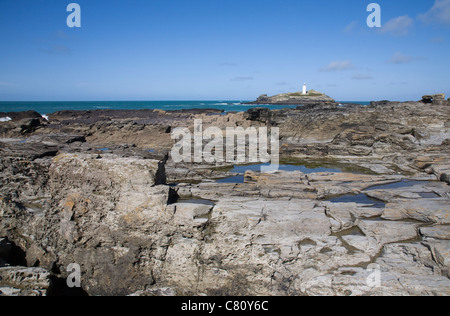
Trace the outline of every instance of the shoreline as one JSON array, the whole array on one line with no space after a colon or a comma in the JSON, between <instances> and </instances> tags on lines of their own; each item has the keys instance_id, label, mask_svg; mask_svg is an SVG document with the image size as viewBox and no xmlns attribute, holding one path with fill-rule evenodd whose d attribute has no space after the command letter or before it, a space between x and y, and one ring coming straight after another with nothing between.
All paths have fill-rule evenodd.
<instances>
[{"instance_id":1,"label":"shoreline","mask_svg":"<svg viewBox=\"0 0 450 316\"><path fill-rule=\"evenodd\" d=\"M55 101L47 102L0 102L0 118L4 113L13 112L18 112L35 111L46 115L65 110L69 111L108 110L156 110L175 111L185 109L208 109L223 110L227 112L245 111L253 106L249 101L239 101L233 100L217 101L213 100L209 101L189 101L184 101L84 101L80 102L76 101L62 102ZM254 104L254 107L265 107L271 109L280 109L284 107L290 107L297 106L297 104ZM339 101L336 103L347 104L359 104L368 105L371 101ZM147 104L147 108L143 108L143 103ZM122 104L123 108L114 108ZM135 106L131 108L124 105ZM54 104L60 104L56 108ZM18 105L20 109L15 109Z\"/></svg>"}]
</instances>

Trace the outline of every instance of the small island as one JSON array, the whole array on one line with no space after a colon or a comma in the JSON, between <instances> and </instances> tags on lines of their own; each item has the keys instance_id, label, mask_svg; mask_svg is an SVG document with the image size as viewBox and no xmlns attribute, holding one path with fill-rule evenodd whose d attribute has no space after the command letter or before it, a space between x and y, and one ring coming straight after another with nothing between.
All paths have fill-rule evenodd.
<instances>
[{"instance_id":1,"label":"small island","mask_svg":"<svg viewBox=\"0 0 450 316\"><path fill-rule=\"evenodd\" d=\"M263 105L261 104L274 105L325 105L323 104L332 105L337 105L335 100L325 94L318 91L312 89L308 91L306 89L306 83L303 86L303 91L279 94L274 96L269 96L266 94L259 96L257 100L253 102L249 102L248 104Z\"/></svg>"}]
</instances>

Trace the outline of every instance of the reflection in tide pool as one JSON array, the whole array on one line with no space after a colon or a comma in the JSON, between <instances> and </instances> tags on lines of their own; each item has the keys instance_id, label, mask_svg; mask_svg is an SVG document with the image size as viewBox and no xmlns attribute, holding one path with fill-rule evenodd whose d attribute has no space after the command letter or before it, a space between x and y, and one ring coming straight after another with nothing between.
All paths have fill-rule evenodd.
<instances>
[{"instance_id":1,"label":"reflection in tide pool","mask_svg":"<svg viewBox=\"0 0 450 316\"><path fill-rule=\"evenodd\" d=\"M411 187L418 185L425 185L429 184L429 181L421 181L404 179L403 180L393 183L375 186L369 188L366 190L386 190Z\"/></svg>"},{"instance_id":2,"label":"reflection in tide pool","mask_svg":"<svg viewBox=\"0 0 450 316\"><path fill-rule=\"evenodd\" d=\"M384 208L386 204L382 201L368 197L366 194L361 193L361 194L352 195L352 194L340 196L340 197L333 198L328 200L329 201L333 203L353 203L369 205L372 207L379 208Z\"/></svg>"},{"instance_id":3,"label":"reflection in tide pool","mask_svg":"<svg viewBox=\"0 0 450 316\"><path fill-rule=\"evenodd\" d=\"M268 167L271 165L268 163L264 164L244 165L235 166L228 172L234 173L238 173L239 175L217 180L218 183L244 183L244 176L245 172L250 171L261 171L261 167ZM342 172L342 169L338 168L316 167L307 167L304 165L287 164L279 165L278 170L283 171L300 171L306 174L312 173L325 172Z\"/></svg>"}]
</instances>

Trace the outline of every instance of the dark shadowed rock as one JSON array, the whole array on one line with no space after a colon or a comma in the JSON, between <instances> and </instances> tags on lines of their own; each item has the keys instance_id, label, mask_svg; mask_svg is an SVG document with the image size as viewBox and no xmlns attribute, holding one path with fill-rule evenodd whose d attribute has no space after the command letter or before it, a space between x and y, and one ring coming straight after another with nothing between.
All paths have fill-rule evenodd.
<instances>
[{"instance_id":1,"label":"dark shadowed rock","mask_svg":"<svg viewBox=\"0 0 450 316\"><path fill-rule=\"evenodd\" d=\"M9 260L11 255L12 248L12 244L6 239L8 238L0 238L0 267L4 267Z\"/></svg>"},{"instance_id":2,"label":"dark shadowed rock","mask_svg":"<svg viewBox=\"0 0 450 316\"><path fill-rule=\"evenodd\" d=\"M431 104L433 101L433 96L427 95L426 95L422 97L422 102L426 104Z\"/></svg>"},{"instance_id":3,"label":"dark shadowed rock","mask_svg":"<svg viewBox=\"0 0 450 316\"><path fill-rule=\"evenodd\" d=\"M26 111L22 112L0 112L0 117L8 117L12 119L12 121L19 121L27 119L42 119L42 116L38 113L34 111Z\"/></svg>"},{"instance_id":4,"label":"dark shadowed rock","mask_svg":"<svg viewBox=\"0 0 450 316\"><path fill-rule=\"evenodd\" d=\"M392 102L388 100L382 100L380 101L372 101L370 102L370 106L385 106L390 104Z\"/></svg>"},{"instance_id":5,"label":"dark shadowed rock","mask_svg":"<svg viewBox=\"0 0 450 316\"><path fill-rule=\"evenodd\" d=\"M253 108L248 110L248 111L244 113L244 118L251 121L257 121L261 122L266 123L270 121L271 113L268 108Z\"/></svg>"},{"instance_id":6,"label":"dark shadowed rock","mask_svg":"<svg viewBox=\"0 0 450 316\"><path fill-rule=\"evenodd\" d=\"M56 155L58 151L58 147L54 145L41 143L29 142L7 143L0 142L0 160L6 157L17 158L25 158L31 160L33 160L45 157L52 157Z\"/></svg>"},{"instance_id":7,"label":"dark shadowed rock","mask_svg":"<svg viewBox=\"0 0 450 316\"><path fill-rule=\"evenodd\" d=\"M424 95L421 102L426 103L424 104L429 104L441 106L444 105L448 105L448 101L445 100L445 94L437 94L433 95Z\"/></svg>"},{"instance_id":8,"label":"dark shadowed rock","mask_svg":"<svg viewBox=\"0 0 450 316\"><path fill-rule=\"evenodd\" d=\"M300 110L300 111L304 110L308 110L312 109L317 110L327 110L334 109L338 108L338 104L334 102L320 102L322 103L314 104L308 104L300 106L297 107L296 110Z\"/></svg>"}]
</instances>

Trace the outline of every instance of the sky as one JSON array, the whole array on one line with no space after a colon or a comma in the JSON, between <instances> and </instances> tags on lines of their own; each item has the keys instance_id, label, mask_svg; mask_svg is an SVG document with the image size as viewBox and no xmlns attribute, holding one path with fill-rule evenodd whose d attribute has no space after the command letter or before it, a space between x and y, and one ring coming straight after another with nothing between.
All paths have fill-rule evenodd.
<instances>
[{"instance_id":1,"label":"sky","mask_svg":"<svg viewBox=\"0 0 450 316\"><path fill-rule=\"evenodd\" d=\"M0 101L71 101L156 100L253 100L262 94L272 95L285 92L301 91L304 82L309 89L321 91L340 101L397 100L419 100L425 94L446 93L450 98L450 0L185 0L0 0ZM369 14L367 7L372 1L380 5L381 28L369 28L366 22ZM81 11L81 27L68 28L67 18L71 13L66 10L71 1L79 4Z\"/></svg>"}]
</instances>

